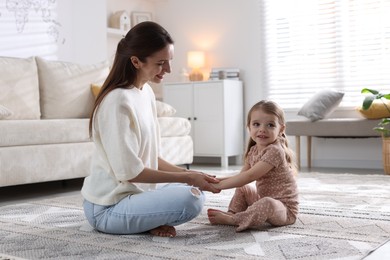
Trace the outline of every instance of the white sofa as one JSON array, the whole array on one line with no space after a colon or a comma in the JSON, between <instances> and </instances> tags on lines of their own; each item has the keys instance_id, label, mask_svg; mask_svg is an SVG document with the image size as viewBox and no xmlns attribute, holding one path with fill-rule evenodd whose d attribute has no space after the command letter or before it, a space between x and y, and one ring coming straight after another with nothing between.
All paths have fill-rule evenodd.
<instances>
[{"instance_id":1,"label":"white sofa","mask_svg":"<svg viewBox=\"0 0 390 260\"><path fill-rule=\"evenodd\" d=\"M94 100L91 90L91 83L101 83L108 74L109 68L106 62L90 65L85 65L56 61L45 60L39 57L21 58L0 57L0 187L40 182L78 178L87 176L89 172L90 159L94 149L94 144L90 140L88 134L89 117ZM175 110L168 105L159 101L158 111L161 133L161 154L163 158L175 164L191 164L193 157L193 144L190 135L190 123L184 118L176 119L170 116Z\"/></svg>"}]
</instances>

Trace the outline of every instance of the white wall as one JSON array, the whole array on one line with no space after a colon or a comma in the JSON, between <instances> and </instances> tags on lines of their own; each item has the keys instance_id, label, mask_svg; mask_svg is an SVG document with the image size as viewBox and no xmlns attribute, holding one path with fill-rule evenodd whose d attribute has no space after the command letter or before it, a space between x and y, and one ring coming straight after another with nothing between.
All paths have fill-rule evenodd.
<instances>
[{"instance_id":1,"label":"white wall","mask_svg":"<svg viewBox=\"0 0 390 260\"><path fill-rule=\"evenodd\" d=\"M58 59L68 61L87 64L96 63L107 59L107 45L106 22L103 18L106 14L106 0L57 0L58 4L58 10L59 20L62 24L63 32L65 40L65 44L59 43Z\"/></svg>"},{"instance_id":2,"label":"white wall","mask_svg":"<svg viewBox=\"0 0 390 260\"><path fill-rule=\"evenodd\" d=\"M0 56L20 57L39 56L50 59L77 62L78 63L94 63L107 59L106 20L105 22L106 10L106 0L65 0L43 1L16 1L12 1L0 0L0 38L2 39L0 45Z\"/></svg>"}]
</instances>

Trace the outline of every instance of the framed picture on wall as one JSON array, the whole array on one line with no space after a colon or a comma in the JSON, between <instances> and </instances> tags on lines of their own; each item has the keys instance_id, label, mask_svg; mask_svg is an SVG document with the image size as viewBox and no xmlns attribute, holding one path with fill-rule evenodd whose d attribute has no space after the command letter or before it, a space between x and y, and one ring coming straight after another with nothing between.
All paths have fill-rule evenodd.
<instances>
[{"instance_id":1,"label":"framed picture on wall","mask_svg":"<svg viewBox=\"0 0 390 260\"><path fill-rule=\"evenodd\" d=\"M132 12L132 26L134 26L138 24L139 23L146 21L152 21L152 13L148 12Z\"/></svg>"}]
</instances>

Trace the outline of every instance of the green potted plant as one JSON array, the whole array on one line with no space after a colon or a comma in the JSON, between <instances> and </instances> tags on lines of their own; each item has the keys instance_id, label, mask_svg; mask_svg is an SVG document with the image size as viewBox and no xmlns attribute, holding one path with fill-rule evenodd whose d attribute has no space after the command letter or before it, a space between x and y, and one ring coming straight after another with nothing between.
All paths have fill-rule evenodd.
<instances>
[{"instance_id":1,"label":"green potted plant","mask_svg":"<svg viewBox=\"0 0 390 260\"><path fill-rule=\"evenodd\" d=\"M378 124L377 126L373 128L376 131L380 132L382 136L382 150L383 162L384 170L386 174L390 174L390 117L384 117ZM390 114L390 108L385 100L390 100L390 93L386 94L381 93L376 90L365 88L360 92L366 95L366 93L371 95L367 95L363 101L362 110L368 110L373 104L375 100L380 100L383 104L382 108L384 107L386 111L385 112L387 115Z\"/></svg>"},{"instance_id":2,"label":"green potted plant","mask_svg":"<svg viewBox=\"0 0 390 260\"><path fill-rule=\"evenodd\" d=\"M368 93L371 95L367 95L363 101L362 108L364 110L368 110L374 102L376 100L380 100L387 111L390 115L390 109L384 100L385 99L390 100L390 93L388 94L383 94L376 90L368 89L369 88L365 88L363 89L362 89L361 93L366 94L364 93ZM384 117L380 122L377 127L373 129L381 133L383 137L390 137L390 118L388 117Z\"/></svg>"}]
</instances>

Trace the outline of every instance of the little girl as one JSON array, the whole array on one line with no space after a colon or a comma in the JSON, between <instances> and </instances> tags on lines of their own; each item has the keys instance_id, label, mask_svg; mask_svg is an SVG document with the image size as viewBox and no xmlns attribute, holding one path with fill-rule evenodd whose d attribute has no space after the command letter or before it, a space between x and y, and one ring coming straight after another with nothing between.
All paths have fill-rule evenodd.
<instances>
[{"instance_id":1,"label":"little girl","mask_svg":"<svg viewBox=\"0 0 390 260\"><path fill-rule=\"evenodd\" d=\"M247 127L249 131L250 137L245 155L245 163L240 173L231 177L221 178L219 183L213 185L218 189L229 189L235 187L237 188L226 212L215 209L208 209L208 218L211 224L220 224L237 226L236 231L242 231L254 226L259 226L264 223L267 222L275 226L289 225L295 223L298 211L298 193L295 178L296 169L293 159L293 153L288 147L287 139L284 133L285 129L285 123L283 110L274 102L264 100L257 103L250 109L247 119ZM256 187L249 184L256 180Z\"/></svg>"}]
</instances>

